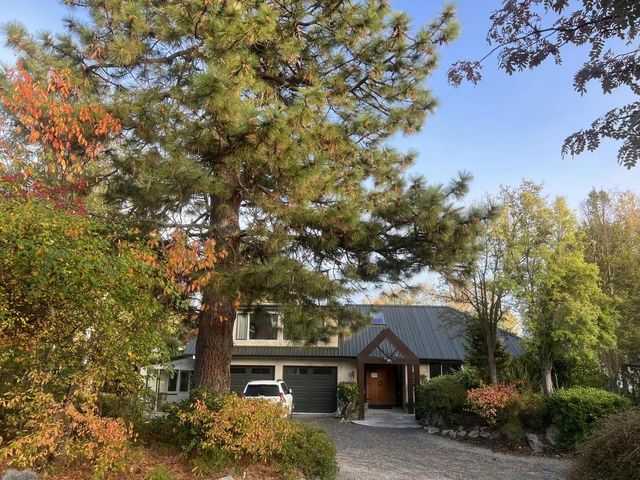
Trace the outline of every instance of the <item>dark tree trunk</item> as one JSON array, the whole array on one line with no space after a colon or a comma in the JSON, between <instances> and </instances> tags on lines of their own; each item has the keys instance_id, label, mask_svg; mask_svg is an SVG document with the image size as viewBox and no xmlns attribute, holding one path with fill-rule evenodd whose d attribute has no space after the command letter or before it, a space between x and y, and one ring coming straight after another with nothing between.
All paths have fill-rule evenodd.
<instances>
[{"instance_id":1,"label":"dark tree trunk","mask_svg":"<svg viewBox=\"0 0 640 480\"><path fill-rule=\"evenodd\" d=\"M203 289L201 309L198 319L198 336L195 361L194 382L196 388L205 388L220 394L227 394L230 389L230 369L233 345L233 329L240 292L230 293L224 286L215 290L210 286ZM234 269L238 256L240 233L239 213L241 200L240 195L236 189L236 193L228 197L210 197L212 208L210 215L210 222L217 248L225 253L224 259L216 264L214 270L225 271L228 276L234 275ZM229 185L233 185L236 174L228 169L221 167L218 175L227 177Z\"/></svg>"},{"instance_id":2,"label":"dark tree trunk","mask_svg":"<svg viewBox=\"0 0 640 480\"><path fill-rule=\"evenodd\" d=\"M194 382L197 388L204 388L220 394L228 393L230 389L230 365L232 356L233 340L233 328L235 316L235 307L230 303L221 305L212 301L211 293L205 293L203 297L203 307L198 320L198 338L196 348Z\"/></svg>"}]
</instances>

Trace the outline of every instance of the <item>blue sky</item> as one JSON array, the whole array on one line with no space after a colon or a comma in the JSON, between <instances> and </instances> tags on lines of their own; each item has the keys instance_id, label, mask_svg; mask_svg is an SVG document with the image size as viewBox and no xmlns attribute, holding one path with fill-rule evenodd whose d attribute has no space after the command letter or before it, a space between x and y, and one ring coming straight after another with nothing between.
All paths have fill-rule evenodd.
<instances>
[{"instance_id":1,"label":"blue sky","mask_svg":"<svg viewBox=\"0 0 640 480\"><path fill-rule=\"evenodd\" d=\"M586 57L585 52L574 49L565 51L563 64L559 66L550 61L535 70L517 74L511 77L497 69L494 57L487 62L483 72L484 79L478 86L464 85L458 88L449 87L446 80L447 67L457 59L479 59L489 50L485 40L491 11L499 6L499 0L459 0L459 16L463 28L461 36L455 44L442 51L441 66L428 83L440 101L440 106L419 134L397 139L395 144L402 149L411 148L419 152L419 158L412 171L434 182L445 182L462 169L475 175L469 198L476 199L487 193L495 193L501 184L516 185L524 178L544 183L548 194L565 196L576 208L592 187L607 188L636 189L640 179L640 167L629 171L617 164L615 143L607 143L594 153L563 159L559 153L563 139L575 130L587 126L598 116L632 98L631 92L617 92L611 95L603 95L594 83L587 95L581 96L572 90L572 75ZM0 22L19 20L33 31L44 29L59 30L65 12L58 2L51 0L0 1ZM439 1L413 0L392 0L393 6L410 14L416 25L429 21L443 4ZM11 53L0 49L0 59L6 62L12 61Z\"/></svg>"}]
</instances>

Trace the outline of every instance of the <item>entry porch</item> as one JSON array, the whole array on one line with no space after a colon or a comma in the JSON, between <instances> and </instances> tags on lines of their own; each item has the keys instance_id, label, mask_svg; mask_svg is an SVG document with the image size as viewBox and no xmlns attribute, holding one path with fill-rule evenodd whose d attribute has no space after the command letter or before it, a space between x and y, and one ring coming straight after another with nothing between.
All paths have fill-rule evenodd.
<instances>
[{"instance_id":1,"label":"entry porch","mask_svg":"<svg viewBox=\"0 0 640 480\"><path fill-rule=\"evenodd\" d=\"M420 375L419 366L419 359L390 329L385 328L361 351L357 358L357 378L359 389L359 420L365 420L365 412L375 409L391 409L406 406L407 414L415 414L415 387L419 382Z\"/></svg>"}]
</instances>

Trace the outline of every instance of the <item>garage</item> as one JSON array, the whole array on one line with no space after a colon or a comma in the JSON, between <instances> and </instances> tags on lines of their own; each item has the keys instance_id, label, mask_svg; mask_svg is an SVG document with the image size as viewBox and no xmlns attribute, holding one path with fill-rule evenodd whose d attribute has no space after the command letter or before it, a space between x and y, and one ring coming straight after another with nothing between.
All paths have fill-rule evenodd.
<instances>
[{"instance_id":1,"label":"garage","mask_svg":"<svg viewBox=\"0 0 640 480\"><path fill-rule=\"evenodd\" d=\"M272 366L240 366L232 365L230 368L230 374L231 392L242 393L246 384L250 381L261 380L274 380L274 372L275 368Z\"/></svg>"},{"instance_id":2,"label":"garage","mask_svg":"<svg viewBox=\"0 0 640 480\"><path fill-rule=\"evenodd\" d=\"M285 366L283 373L285 383L293 390L294 406L294 412L327 413L332 413L336 411L337 405L337 367L311 366Z\"/></svg>"}]
</instances>

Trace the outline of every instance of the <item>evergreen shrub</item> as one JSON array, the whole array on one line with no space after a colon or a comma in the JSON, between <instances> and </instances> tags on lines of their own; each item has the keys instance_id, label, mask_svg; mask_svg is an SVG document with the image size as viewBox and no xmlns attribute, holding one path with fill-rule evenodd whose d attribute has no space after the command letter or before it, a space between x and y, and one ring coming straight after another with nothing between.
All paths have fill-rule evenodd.
<instances>
[{"instance_id":1,"label":"evergreen shrub","mask_svg":"<svg viewBox=\"0 0 640 480\"><path fill-rule=\"evenodd\" d=\"M551 422L556 424L560 430L558 441L559 447L567 449L574 449L579 442L586 436L597 421L607 416L631 408L630 400L620 395L600 389L585 387L574 387L567 389L559 389L547 399Z\"/></svg>"},{"instance_id":2,"label":"evergreen shrub","mask_svg":"<svg viewBox=\"0 0 640 480\"><path fill-rule=\"evenodd\" d=\"M416 387L416 402L415 407L416 419L423 424L430 423L438 418L445 424L450 424L455 422L463 412L466 402L466 391L465 387L450 375L443 375L434 378L423 384Z\"/></svg>"}]
</instances>

